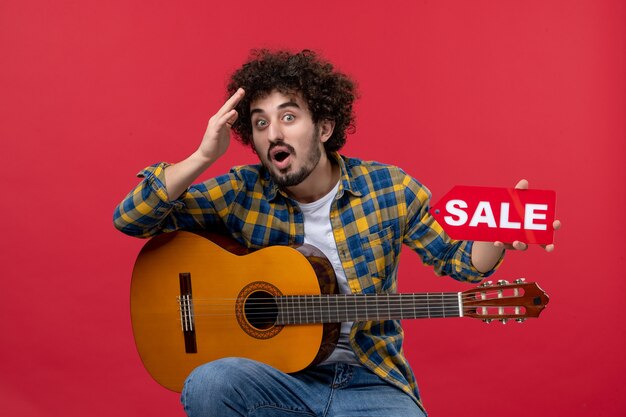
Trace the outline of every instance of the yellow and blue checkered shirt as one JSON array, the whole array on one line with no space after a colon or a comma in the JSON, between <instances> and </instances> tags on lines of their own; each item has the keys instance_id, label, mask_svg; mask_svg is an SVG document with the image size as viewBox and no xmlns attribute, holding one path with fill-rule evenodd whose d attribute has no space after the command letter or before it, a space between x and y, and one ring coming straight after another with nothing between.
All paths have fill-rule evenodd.
<instances>
[{"instance_id":1,"label":"yellow and blue checkered shirt","mask_svg":"<svg viewBox=\"0 0 626 417\"><path fill-rule=\"evenodd\" d=\"M462 281L477 282L494 271L484 274L474 268L470 260L472 242L451 240L429 213L430 193L424 186L397 167L332 154L341 169L340 187L331 208L330 218L339 255L352 293L395 293L397 289L397 271L401 246L405 244L418 253L424 263L433 266L436 274L447 275ZM115 226L124 233L141 238L181 229L225 230L247 248L256 249L272 245L299 245L304 243L304 219L297 203L280 190L260 164L235 167L229 173L192 186L175 201L170 202L164 184L165 162L147 168L138 174L145 179L117 206L114 215ZM415 379L402 350L403 331L399 320L356 322L350 333L351 345L359 361L378 375L412 396L421 407Z\"/></svg>"}]
</instances>

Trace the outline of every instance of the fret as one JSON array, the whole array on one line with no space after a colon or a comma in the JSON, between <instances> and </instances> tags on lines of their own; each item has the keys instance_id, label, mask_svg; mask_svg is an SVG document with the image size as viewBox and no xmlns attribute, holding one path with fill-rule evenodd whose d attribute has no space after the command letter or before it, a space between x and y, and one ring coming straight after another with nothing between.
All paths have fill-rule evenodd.
<instances>
[{"instance_id":1,"label":"fret","mask_svg":"<svg viewBox=\"0 0 626 417\"><path fill-rule=\"evenodd\" d=\"M282 320L281 320L283 324L288 324L289 319L288 314L288 301L289 301L288 297L283 296L279 298L281 299L280 305L281 307Z\"/></svg>"},{"instance_id":2,"label":"fret","mask_svg":"<svg viewBox=\"0 0 626 417\"><path fill-rule=\"evenodd\" d=\"M446 317L446 304L444 300L443 299L443 293L441 293L441 313L443 317Z\"/></svg>"},{"instance_id":3,"label":"fret","mask_svg":"<svg viewBox=\"0 0 626 417\"><path fill-rule=\"evenodd\" d=\"M306 322L309 323L314 323L317 321L315 315L315 307L313 304L314 299L312 295L307 295L306 298L307 319Z\"/></svg>"},{"instance_id":4,"label":"fret","mask_svg":"<svg viewBox=\"0 0 626 417\"><path fill-rule=\"evenodd\" d=\"M298 303L298 296L293 296L292 299L292 303L291 301L293 315L292 322L292 324L297 324L299 323L298 316L300 313L300 311Z\"/></svg>"},{"instance_id":5,"label":"fret","mask_svg":"<svg viewBox=\"0 0 626 417\"><path fill-rule=\"evenodd\" d=\"M437 293L433 294L433 296L435 300L435 304L437 309L437 313L435 316L435 317L440 318L443 316L443 306L439 300L439 298L437 295Z\"/></svg>"},{"instance_id":6,"label":"fret","mask_svg":"<svg viewBox=\"0 0 626 417\"><path fill-rule=\"evenodd\" d=\"M299 318L298 323L302 323L302 296L297 296L298 314Z\"/></svg>"},{"instance_id":7,"label":"fret","mask_svg":"<svg viewBox=\"0 0 626 417\"><path fill-rule=\"evenodd\" d=\"M437 296L437 301L439 305L439 318L445 317L445 305L443 301L443 293L442 293Z\"/></svg>"},{"instance_id":8,"label":"fret","mask_svg":"<svg viewBox=\"0 0 626 417\"><path fill-rule=\"evenodd\" d=\"M441 313L441 308L438 304L438 302L434 293L428 293L427 295L428 311L428 318L439 318Z\"/></svg>"},{"instance_id":9,"label":"fret","mask_svg":"<svg viewBox=\"0 0 626 417\"><path fill-rule=\"evenodd\" d=\"M322 307L322 301L323 297L321 296L319 296L319 302L320 318L320 322L322 323L326 322L324 320L324 311Z\"/></svg>"},{"instance_id":10,"label":"fret","mask_svg":"<svg viewBox=\"0 0 626 417\"><path fill-rule=\"evenodd\" d=\"M374 304L376 304L376 319L379 319L380 317L380 313L378 311L378 302L379 298L378 297L374 297Z\"/></svg>"},{"instance_id":11,"label":"fret","mask_svg":"<svg viewBox=\"0 0 626 417\"><path fill-rule=\"evenodd\" d=\"M316 309L314 304L315 300L315 296L310 295L310 296L306 297L308 298L308 304L309 314L311 318L309 322L310 323L315 323L319 322L319 320L316 314Z\"/></svg>"},{"instance_id":12,"label":"fret","mask_svg":"<svg viewBox=\"0 0 626 417\"><path fill-rule=\"evenodd\" d=\"M311 295L306 295L305 298L306 310L307 312L306 323L316 323L315 310L313 303L313 299Z\"/></svg>"},{"instance_id":13,"label":"fret","mask_svg":"<svg viewBox=\"0 0 626 417\"><path fill-rule=\"evenodd\" d=\"M275 300L278 308L278 312L276 322L278 324L280 324L284 322L283 317L283 304L282 306L283 297L275 297Z\"/></svg>"}]
</instances>

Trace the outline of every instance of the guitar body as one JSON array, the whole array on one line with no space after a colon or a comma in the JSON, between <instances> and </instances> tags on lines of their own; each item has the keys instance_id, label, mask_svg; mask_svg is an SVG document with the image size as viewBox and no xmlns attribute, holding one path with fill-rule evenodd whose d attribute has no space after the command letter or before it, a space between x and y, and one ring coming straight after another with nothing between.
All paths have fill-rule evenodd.
<instances>
[{"instance_id":1,"label":"guitar body","mask_svg":"<svg viewBox=\"0 0 626 417\"><path fill-rule=\"evenodd\" d=\"M166 388L180 392L186 377L195 367L210 361L230 356L250 358L268 364L288 373L301 370L326 358L335 346L339 333L339 324L311 324L283 326L250 321L241 300L261 294L279 295L309 295L338 292L332 268L322 256L312 252L304 255L310 249L273 246L243 255L234 253L237 244L225 237L207 237L183 231L162 235L150 240L140 252L133 271L131 286L131 317L135 342L143 364L154 379ZM190 307L179 299L187 293L191 298ZM191 310L190 320L180 312Z\"/></svg>"}]
</instances>

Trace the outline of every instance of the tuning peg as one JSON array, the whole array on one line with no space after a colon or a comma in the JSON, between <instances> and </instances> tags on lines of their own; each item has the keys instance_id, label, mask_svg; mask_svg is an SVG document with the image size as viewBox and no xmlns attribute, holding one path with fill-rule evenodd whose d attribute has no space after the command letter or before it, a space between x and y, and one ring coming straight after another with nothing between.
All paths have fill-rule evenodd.
<instances>
[{"instance_id":1,"label":"tuning peg","mask_svg":"<svg viewBox=\"0 0 626 417\"><path fill-rule=\"evenodd\" d=\"M482 319L483 322L488 324L492 322L494 320L492 319Z\"/></svg>"},{"instance_id":2,"label":"tuning peg","mask_svg":"<svg viewBox=\"0 0 626 417\"><path fill-rule=\"evenodd\" d=\"M502 318L504 319L500 319L500 320L502 324L506 324L508 321L508 319L506 318Z\"/></svg>"},{"instance_id":3,"label":"tuning peg","mask_svg":"<svg viewBox=\"0 0 626 417\"><path fill-rule=\"evenodd\" d=\"M507 285L510 283L506 280L498 280L497 284L501 286Z\"/></svg>"},{"instance_id":4,"label":"tuning peg","mask_svg":"<svg viewBox=\"0 0 626 417\"><path fill-rule=\"evenodd\" d=\"M479 285L481 286L478 287L489 287L493 285L493 282L491 281L486 281Z\"/></svg>"},{"instance_id":5,"label":"tuning peg","mask_svg":"<svg viewBox=\"0 0 626 417\"><path fill-rule=\"evenodd\" d=\"M514 282L517 284L521 284L525 282L526 281L525 278L518 278L520 279L516 279Z\"/></svg>"},{"instance_id":6,"label":"tuning peg","mask_svg":"<svg viewBox=\"0 0 626 417\"><path fill-rule=\"evenodd\" d=\"M518 318L514 320L518 323L522 323L527 319L523 318Z\"/></svg>"}]
</instances>

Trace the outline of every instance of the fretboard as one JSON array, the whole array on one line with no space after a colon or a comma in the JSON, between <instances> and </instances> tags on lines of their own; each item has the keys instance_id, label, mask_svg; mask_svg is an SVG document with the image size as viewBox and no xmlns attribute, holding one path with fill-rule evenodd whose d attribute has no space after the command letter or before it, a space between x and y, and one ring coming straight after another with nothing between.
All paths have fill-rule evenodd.
<instances>
[{"instance_id":1,"label":"fretboard","mask_svg":"<svg viewBox=\"0 0 626 417\"><path fill-rule=\"evenodd\" d=\"M277 325L317 323L351 322L356 321L375 321L397 319L433 318L460 317L460 300L459 293L422 293L404 294L352 294L348 295L338 294L330 294L299 296L283 296L275 298L278 308Z\"/></svg>"}]
</instances>

